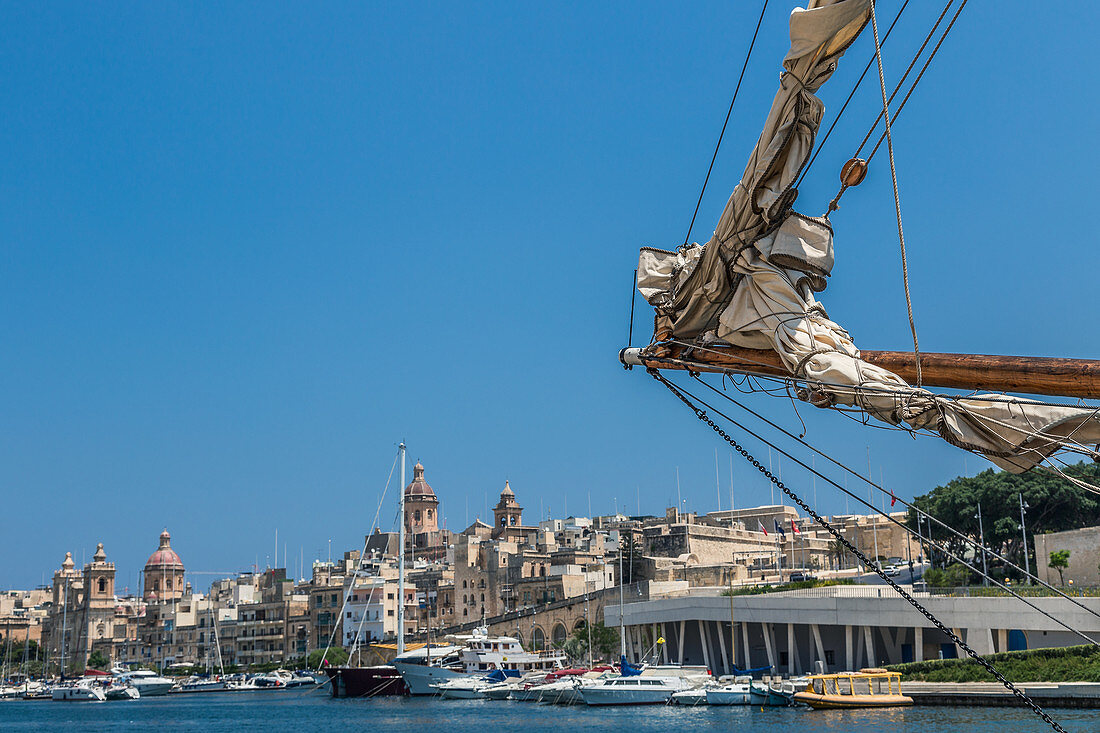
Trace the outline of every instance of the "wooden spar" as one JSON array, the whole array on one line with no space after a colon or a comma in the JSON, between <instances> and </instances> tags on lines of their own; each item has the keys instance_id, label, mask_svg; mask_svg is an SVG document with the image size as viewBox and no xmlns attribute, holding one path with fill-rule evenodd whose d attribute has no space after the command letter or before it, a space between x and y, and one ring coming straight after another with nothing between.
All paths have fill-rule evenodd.
<instances>
[{"instance_id":1,"label":"wooden spar","mask_svg":"<svg viewBox=\"0 0 1100 733\"><path fill-rule=\"evenodd\" d=\"M921 364L924 387L933 387L1100 399L1100 360L943 353L921 353ZM775 351L723 346L692 350L685 364L684 357L687 347L673 344L661 344L654 355L647 355L637 348L622 349L620 359L624 365L699 371L747 373L783 377L791 377ZM910 352L862 350L863 361L890 370L912 384L916 378L914 355Z\"/></svg>"}]
</instances>

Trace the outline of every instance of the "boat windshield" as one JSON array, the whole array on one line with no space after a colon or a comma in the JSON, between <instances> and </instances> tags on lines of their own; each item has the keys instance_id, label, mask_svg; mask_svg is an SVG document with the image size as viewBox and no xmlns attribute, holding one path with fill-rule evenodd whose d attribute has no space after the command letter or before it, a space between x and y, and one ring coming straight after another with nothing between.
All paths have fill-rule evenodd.
<instances>
[{"instance_id":1,"label":"boat windshield","mask_svg":"<svg viewBox=\"0 0 1100 733\"><path fill-rule=\"evenodd\" d=\"M846 696L859 695L900 695L900 673L892 673L870 674L864 673L825 675L810 677L808 689L817 695L842 695Z\"/></svg>"}]
</instances>

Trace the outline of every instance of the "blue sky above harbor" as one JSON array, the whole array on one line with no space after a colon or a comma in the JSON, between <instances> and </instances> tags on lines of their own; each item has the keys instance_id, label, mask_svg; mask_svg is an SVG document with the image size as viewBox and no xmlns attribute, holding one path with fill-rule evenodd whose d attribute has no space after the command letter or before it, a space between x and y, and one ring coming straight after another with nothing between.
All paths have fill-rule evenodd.
<instances>
[{"instance_id":1,"label":"blue sky above harbor","mask_svg":"<svg viewBox=\"0 0 1100 733\"><path fill-rule=\"evenodd\" d=\"M728 501L729 453L703 425L641 371L624 372L615 359L626 338L630 279L639 245L673 247L682 241L760 6L756 2L674 4L288 5L0 5L6 122L0 128L0 344L0 493L10 511L0 541L0 587L29 587L48 577L69 549L79 563L102 540L123 581L137 573L165 525L190 571L215 572L269 563L276 528L290 558L358 546L372 518L399 439L424 463L451 530L485 513L508 478L530 522L540 513L610 513L616 504L657 514L676 496L676 470L689 509L716 509L714 449L719 448L723 507ZM918 330L924 350L1095 357L1095 242L1078 221L1091 210L1098 153L1089 136L1097 110L1085 70L1100 11L1080 3L1061 8L968 5L894 131ZM837 267L822 302L863 348L910 348L888 169L884 153L835 215ZM861 426L839 415L799 406L809 439L861 471L870 445L874 473L905 497L987 464L938 442ZM791 3L771 4L692 237L705 242L759 132L777 82ZM797 209L820 214L836 189L838 171L878 112L877 78L871 73L805 183ZM912 3L884 53L888 81L897 79L940 10ZM859 40L822 91L828 124L872 52L869 32ZM770 488L748 465L734 461L736 503L768 503ZM798 433L803 429L788 400L757 397L750 402ZM647 340L651 311L638 299L634 343ZM817 482L822 510L843 512L844 499ZM810 479L784 463L784 478L812 496ZM901 1L879 3L884 25ZM384 529L393 525L393 502L382 511ZM765 461L768 451L750 439L745 444Z\"/></svg>"}]
</instances>

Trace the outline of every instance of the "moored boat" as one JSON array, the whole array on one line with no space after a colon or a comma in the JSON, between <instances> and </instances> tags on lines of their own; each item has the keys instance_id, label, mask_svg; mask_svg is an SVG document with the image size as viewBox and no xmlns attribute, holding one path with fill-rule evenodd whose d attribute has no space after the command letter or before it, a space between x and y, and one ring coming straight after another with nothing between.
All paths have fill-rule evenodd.
<instances>
[{"instance_id":1,"label":"moored boat","mask_svg":"<svg viewBox=\"0 0 1100 733\"><path fill-rule=\"evenodd\" d=\"M175 684L174 680L163 677L150 670L134 670L130 671L117 669L113 670L118 678L130 684L139 691L142 697L146 697L166 695Z\"/></svg>"},{"instance_id":2,"label":"moored boat","mask_svg":"<svg viewBox=\"0 0 1100 733\"><path fill-rule=\"evenodd\" d=\"M411 695L427 695L436 694L435 686L459 677L479 677L495 670L519 674L542 671L548 673L562 668L566 657L561 651L527 652L517 638L505 636L490 637L485 628L479 628L470 636L453 637L462 643L428 649L424 647L401 654L393 660L393 665L401 674Z\"/></svg>"},{"instance_id":3,"label":"moored boat","mask_svg":"<svg viewBox=\"0 0 1100 733\"><path fill-rule=\"evenodd\" d=\"M85 680L78 680L73 682L55 685L51 691L51 700L56 701L83 702L102 702L106 700L105 692L97 685Z\"/></svg>"},{"instance_id":4,"label":"moored boat","mask_svg":"<svg viewBox=\"0 0 1100 733\"><path fill-rule=\"evenodd\" d=\"M131 685L123 683L113 683L104 688L103 692L106 700L114 701L121 700L136 700L140 698L140 692Z\"/></svg>"},{"instance_id":5,"label":"moored boat","mask_svg":"<svg viewBox=\"0 0 1100 733\"><path fill-rule=\"evenodd\" d=\"M227 684L225 680L219 677L208 677L192 676L176 684L169 692L178 693L220 692L227 690Z\"/></svg>"},{"instance_id":6,"label":"moored boat","mask_svg":"<svg viewBox=\"0 0 1100 733\"><path fill-rule=\"evenodd\" d=\"M370 697L388 695L407 695L406 684L398 670L390 664L365 667L355 667L337 666L324 668L329 679L332 697Z\"/></svg>"},{"instance_id":7,"label":"moored boat","mask_svg":"<svg viewBox=\"0 0 1100 733\"><path fill-rule=\"evenodd\" d=\"M806 704L817 709L898 707L913 705L913 698L901 694L901 674L878 668L865 668L856 673L850 672L808 676L805 689L792 695L794 702Z\"/></svg>"},{"instance_id":8,"label":"moored boat","mask_svg":"<svg viewBox=\"0 0 1100 733\"><path fill-rule=\"evenodd\" d=\"M751 677L745 676L738 676L731 682L726 682L706 690L706 697L708 705L747 705L752 704L751 685Z\"/></svg>"}]
</instances>

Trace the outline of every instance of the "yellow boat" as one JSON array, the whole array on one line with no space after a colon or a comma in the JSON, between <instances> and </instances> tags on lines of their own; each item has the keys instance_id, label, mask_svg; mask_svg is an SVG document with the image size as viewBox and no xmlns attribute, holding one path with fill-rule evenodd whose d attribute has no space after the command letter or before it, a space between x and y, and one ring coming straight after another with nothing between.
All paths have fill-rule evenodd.
<instances>
[{"instance_id":1,"label":"yellow boat","mask_svg":"<svg viewBox=\"0 0 1100 733\"><path fill-rule=\"evenodd\" d=\"M878 668L865 668L856 673L851 672L809 676L806 690L797 693L792 697L795 702L807 704L816 709L892 707L913 705L913 699L901 694L900 673Z\"/></svg>"}]
</instances>

